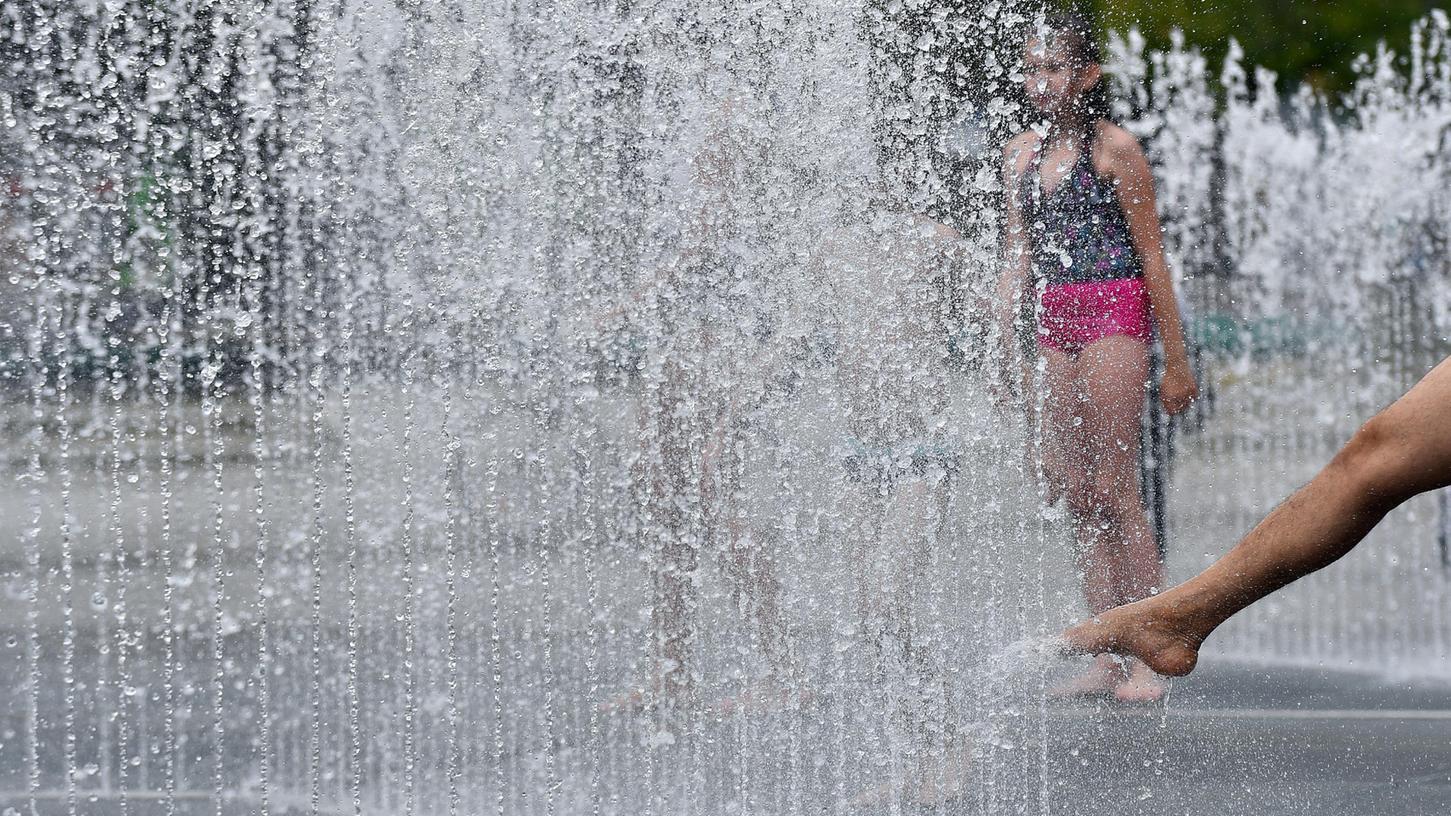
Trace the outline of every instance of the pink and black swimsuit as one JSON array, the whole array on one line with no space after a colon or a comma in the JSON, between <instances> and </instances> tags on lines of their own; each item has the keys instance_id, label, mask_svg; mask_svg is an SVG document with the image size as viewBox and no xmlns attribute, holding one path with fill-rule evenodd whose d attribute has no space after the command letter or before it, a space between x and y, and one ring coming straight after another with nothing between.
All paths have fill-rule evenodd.
<instances>
[{"instance_id":1,"label":"pink and black swimsuit","mask_svg":"<svg viewBox=\"0 0 1451 816\"><path fill-rule=\"evenodd\" d=\"M1033 273L1045 283L1039 311L1039 341L1045 345L1073 355L1102 338L1125 335L1147 342L1151 336L1148 295L1141 263L1132 241L1127 220L1112 184L1099 177L1094 169L1089 150L1083 150L1070 171L1050 194L1043 191L1041 181L1042 152L1022 181L1020 204L1030 235Z\"/></svg>"}]
</instances>

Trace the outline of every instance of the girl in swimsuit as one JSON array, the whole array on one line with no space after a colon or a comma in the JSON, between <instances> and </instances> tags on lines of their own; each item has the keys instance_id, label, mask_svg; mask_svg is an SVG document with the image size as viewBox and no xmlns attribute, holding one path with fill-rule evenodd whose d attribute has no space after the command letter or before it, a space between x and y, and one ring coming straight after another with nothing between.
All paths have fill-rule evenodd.
<instances>
[{"instance_id":1,"label":"girl in swimsuit","mask_svg":"<svg viewBox=\"0 0 1451 816\"><path fill-rule=\"evenodd\" d=\"M1163 250L1152 175L1141 146L1130 133L1106 120L1097 43L1086 21L1073 15L1054 15L1030 37L1024 60L1026 95L1047 125L1018 135L1006 146L1004 174L1008 203L1005 235L1006 267L999 286L1000 319L1009 332L1024 292L1037 292L1037 346L1047 369L1042 467L1051 502L1066 496L1073 523L1086 599L1094 614L1148 596L1163 586L1163 569L1141 500L1137 472L1140 423L1149 375L1148 346L1154 324L1166 352L1160 394L1170 414L1183 412L1198 394L1187 356L1175 294ZM1148 702L1162 698L1164 683L1140 661L1124 667L1102 658L1085 674L1060 690L1069 694L1112 694L1122 702Z\"/></svg>"}]
</instances>

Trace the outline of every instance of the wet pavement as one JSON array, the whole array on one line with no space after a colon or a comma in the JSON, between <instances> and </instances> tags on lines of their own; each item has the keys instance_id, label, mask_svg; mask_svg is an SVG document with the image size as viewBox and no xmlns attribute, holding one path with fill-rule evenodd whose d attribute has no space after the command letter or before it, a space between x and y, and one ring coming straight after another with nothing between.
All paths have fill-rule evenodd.
<instances>
[{"instance_id":1,"label":"wet pavement","mask_svg":"<svg viewBox=\"0 0 1451 816\"><path fill-rule=\"evenodd\" d=\"M1236 814L1346 816L1353 814L1451 814L1451 686L1385 679L1313 669L1208 665L1191 677L1176 681L1166 706L1158 711L1089 706L1054 710L1049 753L1052 812L1082 814Z\"/></svg>"},{"instance_id":2,"label":"wet pavement","mask_svg":"<svg viewBox=\"0 0 1451 816\"><path fill-rule=\"evenodd\" d=\"M958 742L963 781L949 797L896 797L870 804L852 803L881 753L832 734L848 720L871 714L857 703L875 697L869 689L839 688L805 710L701 720L678 744L650 749L641 745L642 721L605 721L602 751L579 769L597 765L602 775L595 793L604 813L673 812L680 801L700 816L728 813L940 814L944 816L1021 813L1120 816L1175 813L1184 816L1361 816L1365 814L1451 814L1451 686L1305 668L1257 667L1210 662L1193 676L1176 681L1164 706L1133 708L1087 701L1056 703L1016 713L1017 722L998 729L991 746L978 733ZM147 790L133 789L124 808L116 794L82 788L73 812L62 790L49 789L37 804L36 814L260 813L256 790L226 794L220 811L213 796L182 788L170 803L159 778ZM500 811L479 780L463 779L464 813L591 813L588 773L562 773L557 801L546 807L537 788L533 800L509 800ZM274 792L268 813L308 813L305 786ZM29 813L25 796L15 788L0 794L0 812ZM352 812L338 800L335 780L327 784L319 812ZM364 812L388 813L390 805L370 800ZM831 769L844 756L851 769ZM948 762L929 772L941 779ZM59 745L40 746L53 757ZM670 768L689 768L678 779Z\"/></svg>"}]
</instances>

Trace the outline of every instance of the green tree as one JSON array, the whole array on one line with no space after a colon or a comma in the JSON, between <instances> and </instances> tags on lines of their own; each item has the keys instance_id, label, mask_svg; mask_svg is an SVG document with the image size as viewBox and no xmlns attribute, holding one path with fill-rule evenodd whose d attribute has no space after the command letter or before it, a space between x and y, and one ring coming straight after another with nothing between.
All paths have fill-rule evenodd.
<instances>
[{"instance_id":1,"label":"green tree","mask_svg":"<svg viewBox=\"0 0 1451 816\"><path fill-rule=\"evenodd\" d=\"M1245 49L1247 61L1276 71L1284 82L1304 80L1321 89L1334 92L1346 89L1354 78L1350 67L1357 54L1374 52L1378 40L1404 53L1412 23L1443 3L1432 0L1195 0L1185 3L1165 3L1160 0L1093 0L1093 6L1104 29L1126 30L1136 24L1152 45L1167 45L1170 30L1183 29L1189 42L1201 46L1216 64L1225 53L1229 39L1236 38Z\"/></svg>"}]
</instances>

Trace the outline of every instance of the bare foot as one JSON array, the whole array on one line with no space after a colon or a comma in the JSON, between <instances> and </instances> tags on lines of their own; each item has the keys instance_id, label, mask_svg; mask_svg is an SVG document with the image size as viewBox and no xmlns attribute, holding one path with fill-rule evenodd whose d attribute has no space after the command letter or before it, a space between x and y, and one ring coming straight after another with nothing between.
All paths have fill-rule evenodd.
<instances>
[{"instance_id":1,"label":"bare foot","mask_svg":"<svg viewBox=\"0 0 1451 816\"><path fill-rule=\"evenodd\" d=\"M1155 703L1163 700L1167 690L1165 681L1146 665L1138 661L1132 661L1133 666L1127 678L1114 689L1114 697L1118 702L1131 705L1139 705Z\"/></svg>"},{"instance_id":2,"label":"bare foot","mask_svg":"<svg viewBox=\"0 0 1451 816\"><path fill-rule=\"evenodd\" d=\"M1107 611L1066 631L1063 638L1069 650L1081 654L1100 654L1109 653L1136 658L1161 676L1181 676L1189 674L1197 663L1199 648L1206 633L1180 620L1172 605L1161 595Z\"/></svg>"},{"instance_id":3,"label":"bare foot","mask_svg":"<svg viewBox=\"0 0 1451 816\"><path fill-rule=\"evenodd\" d=\"M1100 655L1086 672L1072 679L1048 689L1048 696L1058 698L1091 697L1105 695L1113 691L1127 679L1117 661L1106 655Z\"/></svg>"}]
</instances>

